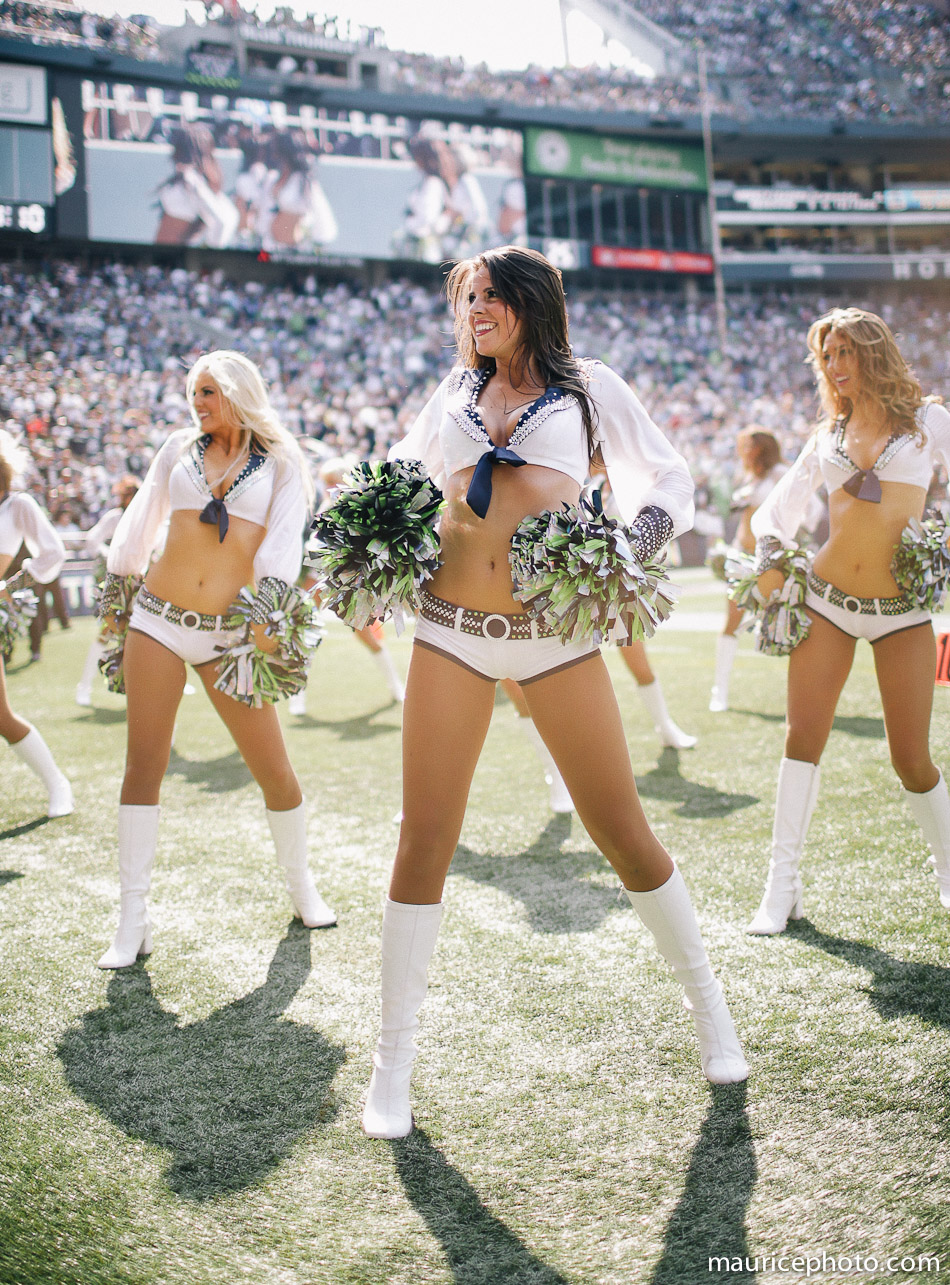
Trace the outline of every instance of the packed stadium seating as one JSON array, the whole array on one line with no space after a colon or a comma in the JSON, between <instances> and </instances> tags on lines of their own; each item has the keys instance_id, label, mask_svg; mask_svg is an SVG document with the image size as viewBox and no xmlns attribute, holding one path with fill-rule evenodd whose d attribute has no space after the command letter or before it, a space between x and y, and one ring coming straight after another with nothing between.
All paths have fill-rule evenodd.
<instances>
[{"instance_id":1,"label":"packed stadium seating","mask_svg":"<svg viewBox=\"0 0 950 1285\"><path fill-rule=\"evenodd\" d=\"M451 363L451 323L439 291L398 279L369 290L347 283L320 289L311 277L296 288L231 283L217 276L115 263L89 270L63 260L38 269L0 266L0 422L28 441L36 465L35 490L64 528L87 528L110 503L111 483L125 472L141 473L166 433L189 422L183 386L186 366L208 347L237 347L261 363L285 422L310 442L316 458L347 451L380 453L402 432ZM574 291L570 298L572 336L577 354L602 358L631 381L659 424L688 459L697 481L715 494L727 490L734 467L734 434L753 421L777 432L790 456L814 422L816 407L811 374L803 364L805 329L833 301L816 295L730 297L728 305L729 339L720 359L713 304L671 295ZM927 391L950 387L950 355L945 342L950 310L934 303L870 300L898 331Z\"/></svg>"}]
</instances>

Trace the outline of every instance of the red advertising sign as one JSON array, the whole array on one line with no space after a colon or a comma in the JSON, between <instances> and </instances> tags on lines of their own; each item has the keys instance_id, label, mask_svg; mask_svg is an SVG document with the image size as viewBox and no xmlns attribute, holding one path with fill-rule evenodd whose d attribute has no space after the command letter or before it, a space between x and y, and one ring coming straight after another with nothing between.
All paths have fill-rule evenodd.
<instances>
[{"instance_id":1,"label":"red advertising sign","mask_svg":"<svg viewBox=\"0 0 950 1285\"><path fill-rule=\"evenodd\" d=\"M591 252L591 261L594 266L632 270L700 274L710 275L715 270L712 255L674 251L670 252L657 250L593 245Z\"/></svg>"}]
</instances>

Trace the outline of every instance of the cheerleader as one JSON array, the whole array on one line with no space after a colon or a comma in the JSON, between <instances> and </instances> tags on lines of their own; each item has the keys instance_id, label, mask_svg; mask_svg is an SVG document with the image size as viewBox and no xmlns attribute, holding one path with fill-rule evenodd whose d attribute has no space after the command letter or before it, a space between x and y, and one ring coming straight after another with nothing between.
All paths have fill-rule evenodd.
<instances>
[{"instance_id":1,"label":"cheerleader","mask_svg":"<svg viewBox=\"0 0 950 1285\"><path fill-rule=\"evenodd\" d=\"M158 834L160 785L168 764L176 713L185 686L186 662L194 668L264 796L266 815L295 912L309 928L332 925L336 918L317 891L308 867L305 809L298 781L289 761L273 703L254 708L215 688L221 651L235 641L228 610L244 585L256 586L254 640L262 651L273 651L276 643L263 632L267 613L297 579L302 554L300 537L310 500L308 475L297 443L277 419L256 365L237 352L217 351L200 358L188 373L187 394L196 428L175 431L158 452L141 487L120 520L109 549L102 610L107 624L118 618L123 577L146 575L131 612L123 659L127 704L128 750L119 810L120 921L113 945L98 962L101 968L123 968L151 950L151 930L146 903ZM169 523L161 556L150 561L165 518Z\"/></svg>"},{"instance_id":2,"label":"cheerleader","mask_svg":"<svg viewBox=\"0 0 950 1285\"><path fill-rule=\"evenodd\" d=\"M872 647L891 761L903 787L904 796L933 852L941 905L950 910L950 798L944 778L930 756L929 735L936 662L935 638L930 613L897 585L891 568L895 550L910 519L921 519L935 467L950 468L950 413L932 397L926 398L883 319L859 308L834 309L813 323L807 334L808 359L815 372L823 415L801 455L752 518L761 593L766 598L784 582L773 562L792 544L812 496L824 484L829 495L829 533L809 572L805 604L810 623L808 635L791 653L788 670L785 755L780 763L769 871L764 894L748 931L759 936L778 933L804 913L800 858L818 795L821 757L830 733L838 700L852 665L858 639L865 639Z\"/></svg>"},{"instance_id":3,"label":"cheerleader","mask_svg":"<svg viewBox=\"0 0 950 1285\"><path fill-rule=\"evenodd\" d=\"M56 579L67 554L63 543L35 500L27 494L10 490L14 480L25 472L26 456L7 432L0 430L0 619L8 622L15 609L12 594L28 576L42 587ZM41 780L48 794L47 815L51 818L66 816L73 811L73 798L70 783L59 768L39 731L13 711L8 700L3 656L0 650L0 733L16 754ZM23 542L30 553L17 576L6 583L2 578Z\"/></svg>"},{"instance_id":4,"label":"cheerleader","mask_svg":"<svg viewBox=\"0 0 950 1285\"><path fill-rule=\"evenodd\" d=\"M456 319L459 361L390 458L421 460L447 499L440 527L442 561L417 617L403 717L403 820L382 931L382 1027L363 1115L363 1130L374 1138L404 1137L412 1128L409 1088L418 1019L441 918L443 884L460 834L470 784L492 714L496 682L507 677L522 685L530 712L588 831L621 877L627 895L685 992L699 1039L703 1071L713 1083L739 1082L749 1073L719 983L713 976L683 879L652 831L640 805L617 704L599 648L590 641L563 643L514 599L508 557L512 536L525 517L578 502L594 450L599 447L640 556L649 557L692 521L692 489L686 464L661 435L626 382L599 362L581 363L571 354L561 274L538 252L506 245L455 265L447 284Z\"/></svg>"},{"instance_id":5,"label":"cheerleader","mask_svg":"<svg viewBox=\"0 0 950 1285\"><path fill-rule=\"evenodd\" d=\"M735 547L747 553L754 552L755 538L752 533L751 522L754 513L785 473L778 441L772 433L755 425L740 431L737 436L737 452L743 475L742 481L732 494L730 512L738 517L738 525L733 541ZM729 708L728 699L731 674L739 642L737 632L743 618L743 611L727 598L726 618L723 630L717 639L715 663L715 679L709 702L710 712L725 712Z\"/></svg>"}]
</instances>

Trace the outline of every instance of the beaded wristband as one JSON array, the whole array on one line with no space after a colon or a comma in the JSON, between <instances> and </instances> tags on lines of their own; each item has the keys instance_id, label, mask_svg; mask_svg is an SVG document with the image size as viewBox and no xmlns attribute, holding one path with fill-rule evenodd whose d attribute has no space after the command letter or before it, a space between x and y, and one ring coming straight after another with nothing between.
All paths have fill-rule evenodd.
<instances>
[{"instance_id":1,"label":"beaded wristband","mask_svg":"<svg viewBox=\"0 0 950 1285\"><path fill-rule=\"evenodd\" d=\"M267 576L260 581L251 610L251 620L258 624L266 624L271 613L277 609L279 604L290 586L279 578Z\"/></svg>"},{"instance_id":2,"label":"beaded wristband","mask_svg":"<svg viewBox=\"0 0 950 1285\"><path fill-rule=\"evenodd\" d=\"M755 575L761 575L768 570L777 568L779 563L788 551L779 539L772 535L768 535L759 538L756 542L755 551Z\"/></svg>"},{"instance_id":3,"label":"beaded wristband","mask_svg":"<svg viewBox=\"0 0 950 1285\"><path fill-rule=\"evenodd\" d=\"M637 553L642 562L654 557L657 551L672 539L674 532L674 525L669 515L659 507L651 505L641 509L630 528Z\"/></svg>"}]
</instances>

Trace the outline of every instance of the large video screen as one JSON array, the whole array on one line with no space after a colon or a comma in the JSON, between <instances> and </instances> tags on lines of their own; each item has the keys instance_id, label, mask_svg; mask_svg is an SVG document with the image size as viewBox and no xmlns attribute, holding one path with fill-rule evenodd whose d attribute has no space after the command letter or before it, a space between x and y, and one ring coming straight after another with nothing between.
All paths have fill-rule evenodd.
<instances>
[{"instance_id":1,"label":"large video screen","mask_svg":"<svg viewBox=\"0 0 950 1285\"><path fill-rule=\"evenodd\" d=\"M273 255L411 259L435 263L526 237L521 133L487 126L332 110L224 94L85 80L83 84L83 124L89 233L92 240L147 244L174 244L265 251Z\"/></svg>"}]
</instances>

